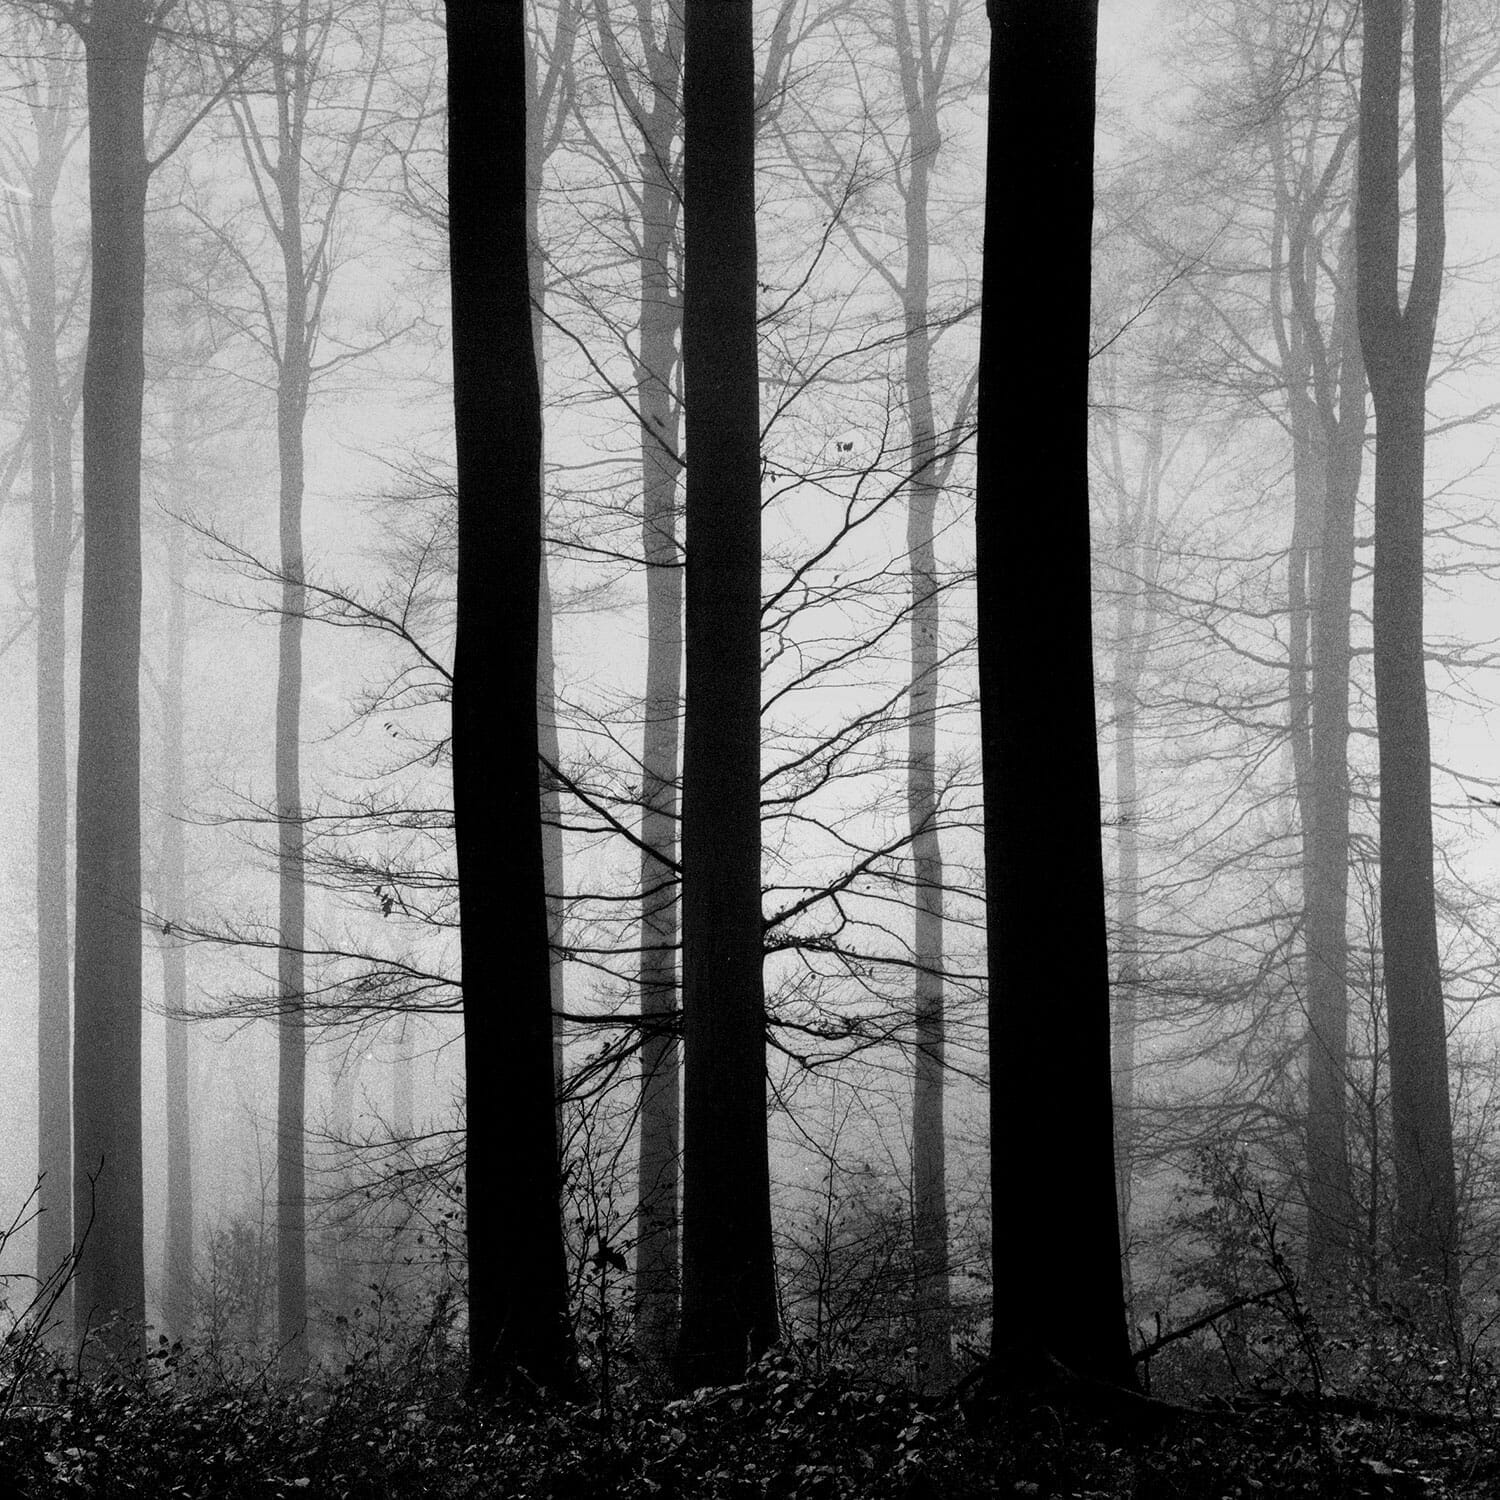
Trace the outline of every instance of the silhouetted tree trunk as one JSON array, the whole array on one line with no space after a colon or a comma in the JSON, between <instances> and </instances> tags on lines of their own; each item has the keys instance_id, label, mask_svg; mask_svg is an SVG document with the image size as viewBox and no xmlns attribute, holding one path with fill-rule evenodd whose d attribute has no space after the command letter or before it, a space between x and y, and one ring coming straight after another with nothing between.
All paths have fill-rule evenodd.
<instances>
[{"instance_id":1,"label":"silhouetted tree trunk","mask_svg":"<svg viewBox=\"0 0 1500 1500\"><path fill-rule=\"evenodd\" d=\"M687 449L684 757L681 831L684 1045L684 1131L683 1268L679 1376L686 1385L734 1381L777 1338L777 1323L769 1200L760 867L760 475L757 343L752 8L749 0L685 0L684 125L685 151L683 365Z\"/></svg>"},{"instance_id":2,"label":"silhouetted tree trunk","mask_svg":"<svg viewBox=\"0 0 1500 1500\"><path fill-rule=\"evenodd\" d=\"M1092 672L1088 473L1088 380L1096 0L1001 6L993 0L976 503L979 671L985 812L996 1360L1045 1350L1082 1374L1129 1382L1131 1369L1124 1321L1112 1145L1109 987ZM1018 232L1017 214L1046 233Z\"/></svg>"},{"instance_id":3,"label":"silhouetted tree trunk","mask_svg":"<svg viewBox=\"0 0 1500 1500\"><path fill-rule=\"evenodd\" d=\"M69 911L68 900L68 761L66 691L66 599L72 551L75 501L72 462L72 414L62 392L58 363L59 308L54 203L72 126L73 63L61 57L48 60L41 79L30 81L27 96L37 144L24 222L17 213L27 301L26 353L31 481L32 560L36 590L37 805L35 881L38 971L38 1176L37 1276L45 1282L72 1252L72 1159ZM65 1329L69 1323L70 1291L65 1290L53 1313Z\"/></svg>"},{"instance_id":4,"label":"silhouetted tree trunk","mask_svg":"<svg viewBox=\"0 0 1500 1500\"><path fill-rule=\"evenodd\" d=\"M466 1086L466 1182L471 1380L479 1390L500 1387L517 1372L544 1386L570 1385L573 1362L567 1307L553 1082L551 984L538 769L537 683L542 523L542 423L528 279L525 17L520 1L447 0L450 252L458 490L457 632L452 700L455 827L460 891Z\"/></svg>"},{"instance_id":5,"label":"silhouetted tree trunk","mask_svg":"<svg viewBox=\"0 0 1500 1500\"><path fill-rule=\"evenodd\" d=\"M192 1070L187 1014L187 953L182 937L166 930L162 936L167 1175L163 1305L166 1324L173 1338L185 1338L192 1332L194 1208L192 1180ZM181 913L187 905L186 855L184 833L184 675L187 641L184 526L175 520L168 523L168 623L166 661L163 677L163 751L160 907L166 913Z\"/></svg>"},{"instance_id":6,"label":"silhouetted tree trunk","mask_svg":"<svg viewBox=\"0 0 1500 1500\"><path fill-rule=\"evenodd\" d=\"M1388 1018L1398 1249L1408 1272L1451 1297L1458 1293L1454 1163L1444 1007L1436 930L1430 779L1430 747L1424 664L1423 594L1425 395L1441 288L1445 239L1441 86L1442 0L1423 0L1413 7L1412 65L1416 204L1414 264L1404 309L1401 302L1400 112L1404 13L1400 0L1365 0L1358 193L1359 331L1376 413L1375 534L1373 633L1380 785L1380 903L1385 997Z\"/></svg>"},{"instance_id":7,"label":"silhouetted tree trunk","mask_svg":"<svg viewBox=\"0 0 1500 1500\"><path fill-rule=\"evenodd\" d=\"M150 7L141 0L95 0L83 25L88 96L92 277L83 399L83 487L84 541L76 832L76 938L74 992L75 1224L91 1226L74 1285L79 1329L120 1318L109 1344L121 1358L139 1354L144 1305L141 1103L141 1021L142 1009L139 690L141 585L140 511L146 194L148 174L144 132L145 79L154 33Z\"/></svg>"}]
</instances>

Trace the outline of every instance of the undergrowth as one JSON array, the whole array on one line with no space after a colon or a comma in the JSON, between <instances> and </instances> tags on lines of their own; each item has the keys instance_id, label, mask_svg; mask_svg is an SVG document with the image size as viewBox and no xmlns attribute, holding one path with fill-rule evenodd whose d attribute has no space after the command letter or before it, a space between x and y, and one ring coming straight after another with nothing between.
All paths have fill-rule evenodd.
<instances>
[{"instance_id":1,"label":"undergrowth","mask_svg":"<svg viewBox=\"0 0 1500 1500\"><path fill-rule=\"evenodd\" d=\"M462 1397L459 1367L428 1366L412 1378L356 1362L339 1374L287 1385L248 1370L235 1378L165 1348L133 1379L81 1379L58 1370L36 1371L0 1421L0 1495L350 1500L619 1497L678 1497L682 1500L954 1500L995 1496L1137 1497L1141 1500L1199 1500L1283 1496L1421 1496L1461 1500L1500 1493L1500 1466L1492 1418L1473 1403L1420 1411L1338 1410L1287 1401L1164 1417L1145 1431L1134 1419L1081 1420L1065 1400L1020 1405L996 1397L924 1398L846 1366L810 1373L786 1350L772 1353L741 1383L675 1399L648 1395L627 1377L615 1388L609 1406L538 1401L477 1407Z\"/></svg>"}]
</instances>

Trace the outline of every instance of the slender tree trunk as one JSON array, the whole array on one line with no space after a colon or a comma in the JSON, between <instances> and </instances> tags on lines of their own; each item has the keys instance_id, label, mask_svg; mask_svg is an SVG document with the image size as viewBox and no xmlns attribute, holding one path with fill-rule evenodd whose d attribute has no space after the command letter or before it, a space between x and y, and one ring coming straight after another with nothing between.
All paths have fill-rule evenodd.
<instances>
[{"instance_id":1,"label":"slender tree trunk","mask_svg":"<svg viewBox=\"0 0 1500 1500\"><path fill-rule=\"evenodd\" d=\"M939 491L935 478L935 428L931 390L928 276L927 198L936 129L920 130L912 118L912 146L906 198L907 255L904 370L910 441L911 475L907 537L910 578L910 687L907 806L914 870L915 1045L912 1134L912 1180L917 1302L918 1379L923 1388L942 1388L951 1382L951 1317L948 1274L944 1097L945 1065L943 865L937 822L936 745L940 610L933 530Z\"/></svg>"},{"instance_id":2,"label":"slender tree trunk","mask_svg":"<svg viewBox=\"0 0 1500 1500\"><path fill-rule=\"evenodd\" d=\"M1302 835L1302 873L1306 906L1312 821L1312 752L1309 656L1309 632L1312 607L1308 574L1314 528L1321 523L1323 468L1313 437L1311 404L1305 391L1306 367L1290 375L1293 454L1293 521L1287 559L1288 641L1287 654L1288 731L1293 763L1293 780Z\"/></svg>"},{"instance_id":3,"label":"slender tree trunk","mask_svg":"<svg viewBox=\"0 0 1500 1500\"><path fill-rule=\"evenodd\" d=\"M907 542L910 598L910 694L908 728L907 810L913 863L914 1050L911 1165L918 1384L926 1390L951 1384L951 1328L944 1122L945 1051L943 862L937 820L936 738L940 648L940 603L934 541L935 512L939 498L931 373L929 204L931 175L941 145L930 57L916 55L905 0L893 0L892 9L908 136L904 207L906 260L903 293L904 380L910 448Z\"/></svg>"},{"instance_id":4,"label":"slender tree trunk","mask_svg":"<svg viewBox=\"0 0 1500 1500\"><path fill-rule=\"evenodd\" d=\"M1423 594L1425 392L1441 288L1444 248L1441 67L1442 0L1422 0L1412 10L1416 204L1415 259L1405 308L1400 291L1400 105L1404 14L1400 0L1365 0L1358 197L1359 331L1376 413L1375 538L1373 641L1380 785L1380 901L1384 981L1389 1033L1398 1251L1420 1298L1433 1294L1451 1310L1458 1288L1454 1162L1443 995L1436 931L1430 779L1431 763L1424 663Z\"/></svg>"},{"instance_id":5,"label":"slender tree trunk","mask_svg":"<svg viewBox=\"0 0 1500 1500\"><path fill-rule=\"evenodd\" d=\"M302 520L305 485L304 433L309 400L312 339L302 208L303 134L310 84L307 55L308 29L305 4L290 34L291 56L287 58L279 38L273 65L281 114L276 179L280 210L279 234L285 303L277 378L277 423L281 597L278 621L278 668L275 719L275 790L278 825L278 882L277 1333L282 1373L296 1379L308 1364L306 1202L305 834L300 786L300 739L302 696L302 643L305 596Z\"/></svg>"},{"instance_id":6,"label":"slender tree trunk","mask_svg":"<svg viewBox=\"0 0 1500 1500\"><path fill-rule=\"evenodd\" d=\"M457 633L452 703L455 828L460 889L466 1088L466 1169L471 1377L476 1390L495 1390L518 1374L542 1386L570 1386L574 1378L562 1231L553 1077L551 984L542 825L536 789L539 746L537 703L542 522L542 418L528 286L525 17L520 1L447 0L450 252L458 487Z\"/></svg>"},{"instance_id":7,"label":"slender tree trunk","mask_svg":"<svg viewBox=\"0 0 1500 1500\"><path fill-rule=\"evenodd\" d=\"M1113 1088L1116 1189L1124 1291L1128 1303L1132 1293L1130 1216L1134 1182L1136 1126L1134 1115L1135 1074L1137 1065L1140 919L1139 817L1139 783L1137 759L1137 681L1124 660L1133 654L1133 640L1121 631L1117 638L1119 644L1114 693L1115 746L1115 798L1119 821L1117 835L1119 927L1121 950L1111 1023L1111 1075ZM1122 600L1120 614L1136 607L1133 599L1128 607Z\"/></svg>"},{"instance_id":8,"label":"slender tree trunk","mask_svg":"<svg viewBox=\"0 0 1500 1500\"><path fill-rule=\"evenodd\" d=\"M1128 1304L1131 1284L1130 1217L1136 1147L1134 1100L1138 1029L1138 998L1142 982L1140 906L1140 828L1141 806L1138 760L1138 728L1141 682L1155 618L1153 580L1163 454L1164 421L1159 410L1151 416L1138 495L1133 505L1116 437L1114 460L1117 493L1116 546L1123 578L1116 604L1115 657L1112 708L1115 730L1115 783L1119 952L1111 1027L1111 1070L1114 1111L1114 1147L1122 1272Z\"/></svg>"},{"instance_id":9,"label":"slender tree trunk","mask_svg":"<svg viewBox=\"0 0 1500 1500\"><path fill-rule=\"evenodd\" d=\"M683 1268L679 1376L686 1386L733 1381L775 1340L778 1331L769 1200L760 862L760 476L756 296L753 31L750 0L684 0L685 237L683 351L687 451L684 758L681 831L684 1042L684 1131Z\"/></svg>"},{"instance_id":10,"label":"slender tree trunk","mask_svg":"<svg viewBox=\"0 0 1500 1500\"><path fill-rule=\"evenodd\" d=\"M368 124L371 95L384 44L386 5L376 3L367 13L373 62L333 167L311 165L309 124L319 79L326 77L335 12L310 0L270 0L264 14L271 89L268 109L258 111L248 93L230 96L237 133L267 224L281 257L281 306L262 294L263 331L276 371L281 598L279 618L275 743L275 798L278 838L277 1327L282 1373L295 1378L307 1368L306 1083L307 1050L305 817L299 784L305 590L302 528L305 485L304 434L324 302L332 280L331 233Z\"/></svg>"},{"instance_id":11,"label":"slender tree trunk","mask_svg":"<svg viewBox=\"0 0 1500 1500\"><path fill-rule=\"evenodd\" d=\"M1047 1351L1081 1373L1128 1383L1131 1371L1124 1319L1112 1145L1109 986L1093 696L1088 476L1088 377L1096 6L1093 0L1002 6L993 0L976 509L979 674L985 814L995 1292L994 1352L1002 1366ZM1043 232L1015 233L1016 212Z\"/></svg>"},{"instance_id":12,"label":"slender tree trunk","mask_svg":"<svg viewBox=\"0 0 1500 1500\"><path fill-rule=\"evenodd\" d=\"M90 133L91 297L83 399L83 498L85 549L81 629L74 1004L75 1225L87 1239L74 1285L79 1330L116 1319L106 1345L120 1359L139 1357L145 1306L141 1134L141 1010L142 1006L139 691L141 583L140 498L147 164L144 131L145 78L153 33L140 0L95 0L84 27Z\"/></svg>"},{"instance_id":13,"label":"slender tree trunk","mask_svg":"<svg viewBox=\"0 0 1500 1500\"><path fill-rule=\"evenodd\" d=\"M683 562L677 527L680 408L673 391L681 313L673 261L679 244L678 190L670 169L680 118L681 13L671 13L664 45L651 47L652 113L642 120L639 342L635 373L636 404L640 415L643 553L646 566L647 652L642 751L640 1007L643 1019L635 1288L636 1343L641 1353L657 1370L665 1370L675 1347L679 1290L679 1231L680 1085L677 1029L678 979L678 790L683 644Z\"/></svg>"},{"instance_id":14,"label":"slender tree trunk","mask_svg":"<svg viewBox=\"0 0 1500 1500\"><path fill-rule=\"evenodd\" d=\"M1327 510L1327 455L1315 402L1307 387L1311 374L1306 343L1322 336L1319 327L1306 328L1296 319L1284 372L1288 384L1293 476L1293 520L1287 560L1288 645L1287 650L1288 727L1299 828L1303 958L1303 1004L1306 1016L1307 1111L1305 1124L1308 1270L1317 1290L1337 1296L1337 1194L1341 1182L1347 1187L1347 1154L1339 1092L1343 1088L1342 1053L1335 1033L1337 1018L1327 1012L1323 960L1314 942L1314 906L1326 907L1326 893L1318 891L1319 817L1330 810L1318 805L1313 726L1313 682L1310 640L1321 610L1314 563ZM1293 238L1292 259L1306 258L1307 246Z\"/></svg>"},{"instance_id":15,"label":"slender tree trunk","mask_svg":"<svg viewBox=\"0 0 1500 1500\"><path fill-rule=\"evenodd\" d=\"M1332 320L1326 331L1316 292L1326 264L1326 229L1318 228L1346 152L1357 138L1351 126L1337 136L1331 158L1315 171L1310 146L1290 147L1280 118L1267 120L1267 141L1276 159L1277 243L1285 246L1285 260L1274 268L1272 311L1288 398L1294 481L1294 517L1288 561L1288 720L1301 839L1302 930L1307 1096L1304 1142L1308 1280L1311 1291L1330 1309L1340 1306L1354 1221L1347 1142L1347 973L1349 616L1353 563L1353 513L1363 432L1363 377L1354 336L1352 236L1346 235L1333 285ZM1351 490L1346 438L1358 412Z\"/></svg>"},{"instance_id":16,"label":"slender tree trunk","mask_svg":"<svg viewBox=\"0 0 1500 1500\"><path fill-rule=\"evenodd\" d=\"M549 946L549 984L554 1092L560 1096L566 1075L566 1040L564 959L565 945L565 873L560 786L556 776L545 768L559 766L561 755L556 708L556 678L550 570L546 556L542 557L539 585L539 640L537 685L539 753L544 764L540 774L540 795Z\"/></svg>"},{"instance_id":17,"label":"slender tree trunk","mask_svg":"<svg viewBox=\"0 0 1500 1500\"><path fill-rule=\"evenodd\" d=\"M67 143L71 77L49 77L47 97L32 109L38 140L37 164L30 183L29 239L25 263L28 314L27 363L32 484L32 553L37 602L37 806L35 883L38 968L38 1186L37 1277L44 1283L72 1252L72 1126L70 1100L70 977L67 832L66 600L74 517L71 424L62 404L57 353L58 309L53 205ZM71 1288L65 1289L54 1311L64 1330L69 1324Z\"/></svg>"},{"instance_id":18,"label":"slender tree trunk","mask_svg":"<svg viewBox=\"0 0 1500 1500\"><path fill-rule=\"evenodd\" d=\"M540 776L542 826L550 963L554 1087L560 1096L565 1078L565 871L560 784L548 767L559 767L561 755L556 706L555 632L549 563L544 545L541 559L537 693L540 754L543 764ZM546 154L541 103L536 85L534 56L529 48L526 61L528 82L527 141L527 213L528 259L532 304L532 337L536 355L538 386L545 399L544 319L546 276L540 229L540 194ZM544 443L541 479L545 517L545 416L544 412Z\"/></svg>"},{"instance_id":19,"label":"slender tree trunk","mask_svg":"<svg viewBox=\"0 0 1500 1500\"><path fill-rule=\"evenodd\" d=\"M191 1334L193 1310L194 1208L192 1180L192 1089L191 1044L187 1014L187 958L184 940L167 930L162 939L167 1171L164 1314L171 1336L180 1340ZM168 543L168 632L163 695L163 815L161 837L161 908L168 913L180 913L186 905L186 856L184 832L184 679L187 637L185 577L185 532L181 522L171 521Z\"/></svg>"},{"instance_id":20,"label":"slender tree trunk","mask_svg":"<svg viewBox=\"0 0 1500 1500\"><path fill-rule=\"evenodd\" d=\"M392 1137L400 1144L393 1161L413 1159L414 1095L416 1016L409 1014L399 1017L391 1068L392 1099L391 1106ZM393 1268L412 1261L412 1236L415 1231L412 1190L414 1185L409 1173L403 1171L398 1179L398 1191L393 1192L388 1205L395 1253L387 1258Z\"/></svg>"},{"instance_id":21,"label":"slender tree trunk","mask_svg":"<svg viewBox=\"0 0 1500 1500\"><path fill-rule=\"evenodd\" d=\"M1334 331L1341 354L1336 390L1318 391L1319 454L1323 467L1321 513L1310 561L1312 691L1311 700L1310 831L1306 842L1305 923L1309 1098L1307 1128L1309 1232L1308 1250L1310 1278L1337 1293L1358 1229L1358 1213L1353 1199L1347 1138L1348 1090L1348 903L1350 832L1348 752L1352 590L1355 559L1354 527L1365 431L1364 376L1355 321L1355 260L1352 235L1344 245L1334 312Z\"/></svg>"},{"instance_id":22,"label":"slender tree trunk","mask_svg":"<svg viewBox=\"0 0 1500 1500\"><path fill-rule=\"evenodd\" d=\"M333 1320L351 1317L355 1306L354 1245L347 1214L336 1210L326 1220L328 1253L331 1264L326 1310ZM338 1046L328 1067L330 1091L329 1131L341 1152L346 1152L353 1133L354 1103L358 1071L358 1052L356 1048ZM336 1170L334 1179L337 1191L341 1194L350 1187L346 1158Z\"/></svg>"}]
</instances>

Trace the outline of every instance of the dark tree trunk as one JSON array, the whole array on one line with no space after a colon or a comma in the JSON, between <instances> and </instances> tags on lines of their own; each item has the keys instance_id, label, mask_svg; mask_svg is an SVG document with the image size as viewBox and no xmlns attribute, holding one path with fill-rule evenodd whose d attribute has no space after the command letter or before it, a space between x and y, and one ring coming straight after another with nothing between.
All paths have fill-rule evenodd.
<instances>
[{"instance_id":1,"label":"dark tree trunk","mask_svg":"<svg viewBox=\"0 0 1500 1500\"><path fill-rule=\"evenodd\" d=\"M141 1020L142 1008L139 682L141 586L140 497L147 163L144 132L145 78L153 34L142 0L95 0L84 28L90 132L91 298L83 399L84 549L76 832L76 943L74 988L75 1224L87 1240L74 1285L79 1329L117 1319L108 1346L123 1359L139 1354L144 1313L141 1109Z\"/></svg>"},{"instance_id":2,"label":"dark tree trunk","mask_svg":"<svg viewBox=\"0 0 1500 1500\"><path fill-rule=\"evenodd\" d=\"M1359 333L1376 413L1375 536L1373 635L1380 787L1380 902L1384 984L1388 1023L1396 1190L1397 1248L1406 1271L1429 1292L1450 1300L1458 1293L1454 1161L1443 994L1436 932L1428 720L1424 663L1423 593L1425 398L1443 272L1444 238L1441 68L1442 0L1426 0L1412 9L1416 203L1415 260L1404 309L1400 289L1400 110L1404 10L1400 0L1365 0L1358 197Z\"/></svg>"},{"instance_id":3,"label":"dark tree trunk","mask_svg":"<svg viewBox=\"0 0 1500 1500\"><path fill-rule=\"evenodd\" d=\"M778 1336L769 1200L760 865L760 524L752 12L751 0L685 0L684 127L685 150L683 366L688 467L686 484L685 697L682 844L684 1095L683 1291L678 1374L686 1386L734 1381Z\"/></svg>"},{"instance_id":4,"label":"dark tree trunk","mask_svg":"<svg viewBox=\"0 0 1500 1500\"><path fill-rule=\"evenodd\" d=\"M517 1375L549 1388L572 1384L573 1362L567 1307L553 1082L551 984L538 771L537 677L542 527L542 421L528 286L525 13L520 1L448 0L449 205L458 504L457 630L452 707L456 843L460 892L466 1087L466 1172L471 1380L477 1390L495 1390Z\"/></svg>"},{"instance_id":5,"label":"dark tree trunk","mask_svg":"<svg viewBox=\"0 0 1500 1500\"><path fill-rule=\"evenodd\" d=\"M1132 1378L1123 1307L1112 1144L1109 987L1092 667L1088 471L1088 377L1096 6L1093 0L1019 6L993 3L976 503L979 673L985 813L996 1359L1045 1351L1082 1374L1126 1382ZM1016 215L1044 231L1018 233Z\"/></svg>"}]
</instances>

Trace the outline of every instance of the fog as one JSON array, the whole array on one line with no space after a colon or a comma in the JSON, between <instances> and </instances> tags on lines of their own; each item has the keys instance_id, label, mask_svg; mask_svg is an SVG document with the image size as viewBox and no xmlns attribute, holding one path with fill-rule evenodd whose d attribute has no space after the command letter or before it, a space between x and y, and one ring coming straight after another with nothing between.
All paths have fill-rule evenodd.
<instances>
[{"instance_id":1,"label":"fog","mask_svg":"<svg viewBox=\"0 0 1500 1500\"><path fill-rule=\"evenodd\" d=\"M463 1330L465 1292L463 1005L450 732L457 565L442 11L424 0L182 5L166 10L146 75L146 280L140 526L140 935L145 1309L152 1332L270 1369L299 1339L313 1368ZM1353 357L1360 44L1354 9L1106 0L1100 9L1089 416L1095 692L1110 979L1114 1157L1126 1323L1138 1348L1273 1274L1274 1255L1374 1305L1397 1279L1401 1188L1382 931L1374 414ZM988 29L978 1L757 5L755 178L761 460L761 870L770 1170L779 1315L789 1345L942 1390L980 1358L1005 1316L991 1282L996 1221L1030 1233L1027 1203L991 1203L982 776L974 541ZM546 826L558 1122L572 1328L591 1378L646 1324L641 1156L653 1013L674 1037L682 571L681 142L677 23L662 6L537 5L529 13L531 284L545 425L540 817ZM0 17L0 1254L17 1317L98 1162L71 1162L71 1182L40 1125L66 1057L45 1010L77 928L76 810L91 264L85 52L61 5L19 5ZM1457 1203L1450 1287L1479 1319L1496 1297L1497 680L1494 14L1452 4L1445 38L1446 249L1425 415L1426 706L1444 1077ZM1401 298L1413 267L1411 108L1402 116ZM289 1140L305 1167L304 1232L277 1182ZM1051 226L1015 201L1008 229L1045 259ZM1004 648L1046 658L1055 622L1045 611ZM293 1333L277 1294L289 1253L306 1272ZM1076 955L1055 953L1057 993L1026 1002L1073 1002ZM1024 706L1033 737L1053 733L1052 702ZM1017 508L1060 503L1045 492L1007 495Z\"/></svg>"}]
</instances>

